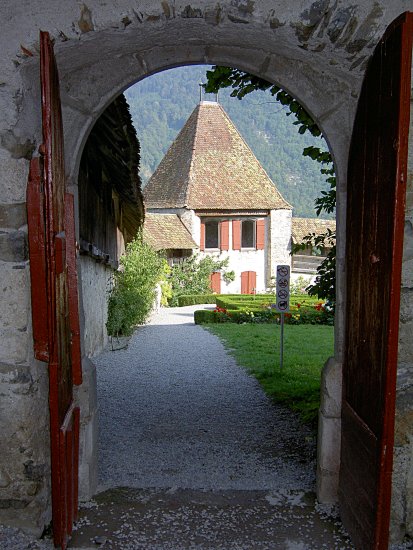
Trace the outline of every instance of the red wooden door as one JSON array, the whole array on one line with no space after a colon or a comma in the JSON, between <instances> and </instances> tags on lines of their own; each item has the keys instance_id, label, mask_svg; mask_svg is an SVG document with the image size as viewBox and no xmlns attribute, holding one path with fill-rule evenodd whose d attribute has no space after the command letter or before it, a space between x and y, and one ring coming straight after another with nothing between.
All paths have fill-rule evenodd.
<instances>
[{"instance_id":1,"label":"red wooden door","mask_svg":"<svg viewBox=\"0 0 413 550\"><path fill-rule=\"evenodd\" d=\"M411 49L413 28L411 14L406 14L392 25L377 47L368 67L360 96L351 145L348 170L347 237L347 300L346 353L343 377L342 443L339 494L341 513L345 525L358 549L388 549L393 444L400 291L409 118Z\"/></svg>"},{"instance_id":2,"label":"red wooden door","mask_svg":"<svg viewBox=\"0 0 413 550\"><path fill-rule=\"evenodd\" d=\"M252 271L246 271L241 273L241 294L254 294L256 291L256 272Z\"/></svg>"},{"instance_id":3,"label":"red wooden door","mask_svg":"<svg viewBox=\"0 0 413 550\"><path fill-rule=\"evenodd\" d=\"M219 272L212 272L210 276L210 285L212 292L219 294L221 293L221 273Z\"/></svg>"},{"instance_id":4,"label":"red wooden door","mask_svg":"<svg viewBox=\"0 0 413 550\"><path fill-rule=\"evenodd\" d=\"M65 549L77 511L78 456L79 436L79 410L73 403L73 384L81 384L81 370L75 245L73 197L65 193L63 134L57 69L52 46L48 33L41 32L40 39L43 143L40 149L41 157L32 159L28 185L27 199L32 292L32 308L35 358L49 363L49 395L52 483L52 494L53 532L55 545Z\"/></svg>"}]
</instances>

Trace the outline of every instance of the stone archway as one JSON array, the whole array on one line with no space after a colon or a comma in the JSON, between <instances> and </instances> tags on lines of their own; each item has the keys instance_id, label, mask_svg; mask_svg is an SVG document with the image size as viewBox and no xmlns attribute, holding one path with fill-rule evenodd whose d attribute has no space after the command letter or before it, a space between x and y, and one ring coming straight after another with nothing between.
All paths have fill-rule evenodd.
<instances>
[{"instance_id":1,"label":"stone archway","mask_svg":"<svg viewBox=\"0 0 413 550\"><path fill-rule=\"evenodd\" d=\"M346 141L350 133L350 128L337 130L336 119L344 116L343 110L348 111L356 107L347 88L348 100L342 102L337 99L349 85L344 80L328 79L320 72L318 76L321 82L318 88L309 79L308 71L300 63L293 71L288 63L271 65L268 54L253 47L235 48L225 43L216 45L212 54L208 35L202 45L201 40L194 46L177 42L174 47L154 45L143 53L131 53L133 44L118 41L118 35L111 38L120 52L114 55L112 49L107 62L109 67L116 60L119 70L108 72L113 78L108 79L100 64L89 66L90 57L99 44L88 44L89 52L85 52L84 59L88 60L86 67L76 58L75 66L65 70L65 59L60 63L63 67L62 104L65 122L67 170L72 190L76 196L77 172L83 145L96 119L115 96L130 84L151 74L178 65L193 63L228 64L254 73L291 90L313 115L324 132L336 162L339 182L345 182L347 147ZM339 398L336 399L334 415L324 418L324 440L320 441L320 465L318 469L318 491L320 499L327 502L335 501L338 478L340 441L339 421L340 413ZM341 355L338 351L334 360L330 360L327 371L335 386L334 400L340 392L340 369ZM96 449L91 447L81 458L81 471L91 472L95 469ZM343 310L339 310L336 326L336 350L342 349L343 332L342 328ZM339 215L339 249L344 247L345 233L343 220L344 204L339 204L338 209L343 214ZM91 494L93 487L90 475L84 478L80 475L84 494ZM94 374L91 371L89 391L84 386L82 393L88 391L94 396ZM91 424L85 424L84 433L92 431ZM138 65L131 74L131 58L134 66L139 59ZM86 401L94 401L93 397L86 394ZM86 94L86 105L79 106ZM88 87L93 82L94 94ZM88 404L83 402L84 408L88 409ZM95 422L94 418L90 416L90 422ZM88 447L88 443L84 441L84 448ZM332 397L326 394L326 400ZM91 102L93 94L95 103Z\"/></svg>"},{"instance_id":2,"label":"stone archway","mask_svg":"<svg viewBox=\"0 0 413 550\"><path fill-rule=\"evenodd\" d=\"M73 6L61 1L52 8L37 2L30 17L24 18L16 6L5 7L13 34L7 30L2 39L4 56L7 61L4 67L3 109L8 114L1 136L2 156L5 160L4 182L5 203L23 204L26 179L27 159L40 142L38 107L38 64L36 45L39 27L51 30L56 39L56 53L60 71L69 190L76 194L77 173L82 149L94 121L115 96L132 83L165 68L192 63L213 63L235 66L280 84L297 97L323 129L334 157L338 175L338 295L339 313L336 325L336 352L327 370L336 378L335 393L340 392L340 364L342 359L345 291L343 273L344 266L346 179L348 149L357 100L367 59L387 26L406 6L402 0L393 2L390 7L384 3L359 2L353 11L324 2L315 2L304 10L298 2L292 6L281 0L276 3L267 0L257 5L253 2L241 0L205 3L198 0L188 3L162 1L158 4L145 0L138 3L124 0L121 7L101 4L100 0L90 0L87 5ZM5 352L0 358L12 367L24 361L37 382L31 409L35 408L43 420L43 427L47 427L44 374L32 358L30 329L22 336L16 331L5 334ZM45 467L41 487L46 490L36 498L28 497L19 484L11 484L7 494L31 502L33 511L26 521L37 528L47 520L47 450L42 448L36 455ZM318 486L326 501L333 497L337 474L337 463L332 471L323 471L324 486ZM324 436L332 441L337 437L339 404L335 402L336 408ZM9 461L23 466L26 457L21 457L16 448L15 455L5 454ZM31 311L25 297L17 298L21 311ZM25 353L17 353L16 337ZM15 285L10 294L17 296L20 291ZM11 192L9 178L17 184ZM13 432L13 420L5 433ZM23 399L15 401L23 407ZM8 410L3 417L10 419Z\"/></svg>"}]
</instances>

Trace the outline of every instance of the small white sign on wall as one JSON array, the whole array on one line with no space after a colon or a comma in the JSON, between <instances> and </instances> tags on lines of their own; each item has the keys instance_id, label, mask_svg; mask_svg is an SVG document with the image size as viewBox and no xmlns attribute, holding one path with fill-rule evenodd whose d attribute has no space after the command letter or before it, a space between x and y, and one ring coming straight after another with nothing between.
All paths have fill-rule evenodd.
<instances>
[{"instance_id":1,"label":"small white sign on wall","mask_svg":"<svg viewBox=\"0 0 413 550\"><path fill-rule=\"evenodd\" d=\"M276 271L276 310L279 312L284 313L289 311L290 285L290 265L278 265Z\"/></svg>"}]
</instances>

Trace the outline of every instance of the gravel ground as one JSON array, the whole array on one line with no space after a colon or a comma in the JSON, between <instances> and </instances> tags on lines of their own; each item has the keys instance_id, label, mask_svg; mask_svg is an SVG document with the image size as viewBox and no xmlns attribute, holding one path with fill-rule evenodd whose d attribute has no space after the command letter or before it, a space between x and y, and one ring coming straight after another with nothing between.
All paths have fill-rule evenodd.
<instances>
[{"instance_id":1,"label":"gravel ground","mask_svg":"<svg viewBox=\"0 0 413 550\"><path fill-rule=\"evenodd\" d=\"M100 489L119 486L147 488L172 487L213 490L218 489L268 490L272 489L313 490L315 479L315 440L310 430L302 426L295 415L281 406L275 406L264 394L257 381L240 368L215 336L193 323L193 311L203 306L162 309L152 319L151 324L137 329L126 350L104 353L95 359L98 375L98 400L100 411L99 457L100 461Z\"/></svg>"},{"instance_id":2,"label":"gravel ground","mask_svg":"<svg viewBox=\"0 0 413 550\"><path fill-rule=\"evenodd\" d=\"M236 364L217 338L193 323L193 311L201 306L163 310L153 316L150 324L137 330L126 349L106 352L94 359L98 369L100 491L95 500L83 504L70 548L140 549L179 550L184 548L222 550L266 549L307 550L350 548L333 510L314 504L315 462L315 439L310 430L299 423L295 415L281 406L274 405L263 393L258 383ZM0 550L52 550L51 539L35 540L15 529L0 526ZM413 547L411 543L391 546L391 550L407 550Z\"/></svg>"}]
</instances>

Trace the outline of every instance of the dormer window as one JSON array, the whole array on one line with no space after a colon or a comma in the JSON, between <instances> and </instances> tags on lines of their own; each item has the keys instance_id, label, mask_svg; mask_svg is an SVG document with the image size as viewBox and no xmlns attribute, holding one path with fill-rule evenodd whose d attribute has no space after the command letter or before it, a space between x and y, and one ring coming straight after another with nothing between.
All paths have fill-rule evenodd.
<instances>
[{"instance_id":1,"label":"dormer window","mask_svg":"<svg viewBox=\"0 0 413 550\"><path fill-rule=\"evenodd\" d=\"M241 248L255 248L256 244L256 220L243 220L241 224Z\"/></svg>"},{"instance_id":2,"label":"dormer window","mask_svg":"<svg viewBox=\"0 0 413 550\"><path fill-rule=\"evenodd\" d=\"M205 249L219 249L219 222L214 220L205 222Z\"/></svg>"}]
</instances>

